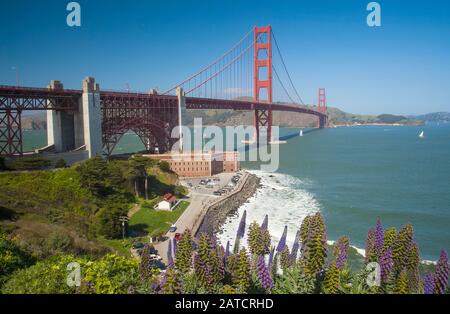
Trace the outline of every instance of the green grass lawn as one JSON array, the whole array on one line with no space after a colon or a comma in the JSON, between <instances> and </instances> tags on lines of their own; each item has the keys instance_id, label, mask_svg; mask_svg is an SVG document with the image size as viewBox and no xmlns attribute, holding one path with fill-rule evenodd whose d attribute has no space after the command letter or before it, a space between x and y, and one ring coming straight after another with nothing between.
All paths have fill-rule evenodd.
<instances>
[{"instance_id":1,"label":"green grass lawn","mask_svg":"<svg viewBox=\"0 0 450 314\"><path fill-rule=\"evenodd\" d=\"M174 211L157 211L153 209L153 202L143 205L141 209L131 217L129 224L129 228L134 231L140 234L145 233L151 236L155 236L166 233L169 229L172 224L176 222L176 221L188 206L189 202L185 201L181 201Z\"/></svg>"}]
</instances>

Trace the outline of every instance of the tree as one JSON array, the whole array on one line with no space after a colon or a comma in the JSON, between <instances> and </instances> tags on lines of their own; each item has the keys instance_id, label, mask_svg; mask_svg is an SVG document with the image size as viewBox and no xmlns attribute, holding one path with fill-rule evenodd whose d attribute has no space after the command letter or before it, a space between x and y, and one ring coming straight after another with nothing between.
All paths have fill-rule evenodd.
<instances>
[{"instance_id":1,"label":"tree","mask_svg":"<svg viewBox=\"0 0 450 314\"><path fill-rule=\"evenodd\" d=\"M164 172L171 172L170 166L168 162L166 161L160 161L158 165L159 165L160 170Z\"/></svg>"},{"instance_id":2,"label":"tree","mask_svg":"<svg viewBox=\"0 0 450 314\"><path fill-rule=\"evenodd\" d=\"M106 196L108 189L106 182L108 175L107 162L101 157L97 155L97 156L86 161L76 168L80 176L80 180L82 185L90 190L94 195L99 196Z\"/></svg>"}]
</instances>

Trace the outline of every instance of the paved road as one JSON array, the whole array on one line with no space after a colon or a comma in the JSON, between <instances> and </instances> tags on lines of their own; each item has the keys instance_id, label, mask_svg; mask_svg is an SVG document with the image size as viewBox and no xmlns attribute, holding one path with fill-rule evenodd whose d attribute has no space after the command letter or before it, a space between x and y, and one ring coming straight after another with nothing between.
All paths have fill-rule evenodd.
<instances>
[{"instance_id":1,"label":"paved road","mask_svg":"<svg viewBox=\"0 0 450 314\"><path fill-rule=\"evenodd\" d=\"M205 215L209 204L220 199L226 198L231 192L220 197L213 195L213 191L220 189L228 184L235 173L222 173L217 176L221 179L214 188L199 187L196 182L200 181L200 178L192 179L194 187L190 189L189 200L190 204L176 222L177 229L175 233L168 232L166 235L171 241L175 234L176 233L182 233L187 229L194 230L195 233L199 227L204 215ZM158 250L158 254L162 257L163 262L167 264L167 255L169 240L155 244L155 248ZM247 176L246 172L235 189L235 190L239 189L245 181Z\"/></svg>"}]
</instances>

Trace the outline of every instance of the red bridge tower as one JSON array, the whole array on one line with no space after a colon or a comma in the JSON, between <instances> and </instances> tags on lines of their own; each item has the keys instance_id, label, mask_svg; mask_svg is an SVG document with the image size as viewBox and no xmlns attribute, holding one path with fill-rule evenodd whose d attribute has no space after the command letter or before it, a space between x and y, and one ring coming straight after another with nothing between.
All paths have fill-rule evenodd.
<instances>
[{"instance_id":1,"label":"red bridge tower","mask_svg":"<svg viewBox=\"0 0 450 314\"><path fill-rule=\"evenodd\" d=\"M271 142L272 116L272 110L271 106L272 102L272 62L271 25L264 27L255 27L254 30L254 102L261 102L265 101L270 104L269 108L264 110L255 110L254 115L254 124L256 132L256 140L259 146L260 140L260 133L262 129L266 129L267 142ZM261 97L260 93L262 89L265 90L266 97ZM263 76L260 70L266 69L266 77Z\"/></svg>"}]
</instances>

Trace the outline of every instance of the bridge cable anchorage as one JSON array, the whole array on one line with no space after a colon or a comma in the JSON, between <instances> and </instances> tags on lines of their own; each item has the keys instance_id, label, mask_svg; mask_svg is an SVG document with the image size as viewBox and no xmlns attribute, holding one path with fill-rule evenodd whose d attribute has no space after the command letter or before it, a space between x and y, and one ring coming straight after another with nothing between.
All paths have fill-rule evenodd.
<instances>
[{"instance_id":1,"label":"bridge cable anchorage","mask_svg":"<svg viewBox=\"0 0 450 314\"><path fill-rule=\"evenodd\" d=\"M272 36L274 40L274 42L281 60L284 68L289 80L291 85L293 89L300 101L300 105L301 103L304 107L305 105L305 104L299 94L294 84L293 83L290 75L286 65L284 61L284 59L279 48L276 38L272 30Z\"/></svg>"},{"instance_id":2,"label":"bridge cable anchorage","mask_svg":"<svg viewBox=\"0 0 450 314\"><path fill-rule=\"evenodd\" d=\"M251 29L246 35L227 51L213 62L196 73L192 75L180 83L174 86L162 94L163 95L167 95L183 85L187 83L190 85L191 80L196 80L197 77L202 75L202 74L216 66L219 62L223 60L239 46L253 33L253 29Z\"/></svg>"}]
</instances>

